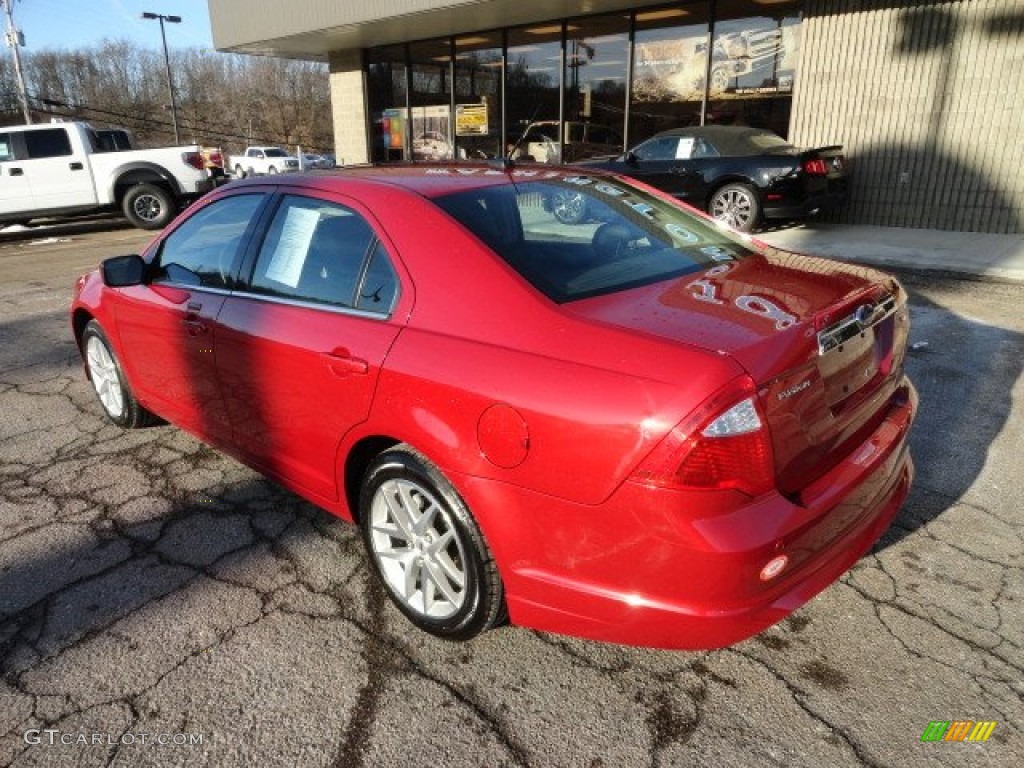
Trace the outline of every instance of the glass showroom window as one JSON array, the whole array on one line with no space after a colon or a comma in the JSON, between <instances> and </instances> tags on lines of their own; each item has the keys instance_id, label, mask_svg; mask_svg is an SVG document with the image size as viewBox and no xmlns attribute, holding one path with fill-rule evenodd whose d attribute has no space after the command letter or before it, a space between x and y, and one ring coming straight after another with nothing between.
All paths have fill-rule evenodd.
<instances>
[{"instance_id":1,"label":"glass showroom window","mask_svg":"<svg viewBox=\"0 0 1024 768\"><path fill-rule=\"evenodd\" d=\"M506 108L508 141L516 146L514 157L521 159L531 158L541 162L547 161L549 156L554 160L558 152L561 91L562 48L561 43L562 23L553 23L515 29L508 31L508 47L506 71ZM570 33L578 29L570 25Z\"/></svg>"},{"instance_id":2,"label":"glass showroom window","mask_svg":"<svg viewBox=\"0 0 1024 768\"><path fill-rule=\"evenodd\" d=\"M717 4L708 92L709 106L706 123L746 125L771 129L783 137L787 136L800 41L800 2L783 0L768 4L754 0L720 0Z\"/></svg>"},{"instance_id":3,"label":"glass showroom window","mask_svg":"<svg viewBox=\"0 0 1024 768\"><path fill-rule=\"evenodd\" d=\"M566 94L564 145L563 161L570 162L596 156L622 152L629 50L629 16L625 14L591 17L570 21L567 30L564 79Z\"/></svg>"},{"instance_id":4,"label":"glass showroom window","mask_svg":"<svg viewBox=\"0 0 1024 768\"><path fill-rule=\"evenodd\" d=\"M452 100L452 67L451 38L445 38L414 43L409 46L411 67L410 117L411 124L412 146L411 160L431 162L454 159Z\"/></svg>"},{"instance_id":5,"label":"glass showroom window","mask_svg":"<svg viewBox=\"0 0 1024 768\"><path fill-rule=\"evenodd\" d=\"M403 45L369 50L367 54L367 84L368 102L371 119L371 159L375 162L401 161L406 158L407 133L407 96L405 54Z\"/></svg>"},{"instance_id":6,"label":"glass showroom window","mask_svg":"<svg viewBox=\"0 0 1024 768\"><path fill-rule=\"evenodd\" d=\"M502 157L501 87L504 70L502 51L502 36L500 32L464 35L455 39L455 142L457 159L481 159Z\"/></svg>"},{"instance_id":7,"label":"glass showroom window","mask_svg":"<svg viewBox=\"0 0 1024 768\"><path fill-rule=\"evenodd\" d=\"M633 77L630 113L629 142L632 147L658 132L673 128L700 125L706 80L709 9L707 1L683 6L636 11Z\"/></svg>"}]
</instances>

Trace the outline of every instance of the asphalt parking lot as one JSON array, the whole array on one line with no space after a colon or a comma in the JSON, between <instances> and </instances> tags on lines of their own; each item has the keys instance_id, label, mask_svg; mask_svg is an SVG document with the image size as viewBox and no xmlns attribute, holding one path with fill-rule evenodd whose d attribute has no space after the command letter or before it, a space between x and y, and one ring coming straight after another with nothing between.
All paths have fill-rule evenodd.
<instances>
[{"instance_id":1,"label":"asphalt parking lot","mask_svg":"<svg viewBox=\"0 0 1024 768\"><path fill-rule=\"evenodd\" d=\"M594 768L645 766L1017 766L1024 755L1024 376L1024 305L1021 286L911 276L913 341L908 368L921 393L921 411L912 439L919 477L893 529L846 576L785 622L733 648L705 653L664 652L597 644L505 626L468 644L449 644L415 632L368 581L368 570L356 531L168 425L127 433L107 424L85 378L69 331L66 309L74 276L104 256L138 251L150 235L113 225L92 232L72 227L38 238L0 239L0 765L95 766L542 766ZM931 721L996 721L989 741L923 743L920 738Z\"/></svg>"}]
</instances>

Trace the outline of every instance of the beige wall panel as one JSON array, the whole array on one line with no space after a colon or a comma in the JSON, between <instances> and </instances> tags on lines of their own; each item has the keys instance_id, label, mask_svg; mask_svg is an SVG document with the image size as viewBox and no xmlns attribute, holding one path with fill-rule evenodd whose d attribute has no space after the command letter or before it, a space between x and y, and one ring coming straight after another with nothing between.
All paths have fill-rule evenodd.
<instances>
[{"instance_id":1,"label":"beige wall panel","mask_svg":"<svg viewBox=\"0 0 1024 768\"><path fill-rule=\"evenodd\" d=\"M790 138L802 146L842 143L853 163L854 181L851 202L836 218L852 223L1007 233L1024 233L1024 175L1018 171L1024 148L1024 127L1020 118L1024 73L1024 4L1018 0L952 0L901 4L887 0L808 0Z\"/></svg>"}]
</instances>

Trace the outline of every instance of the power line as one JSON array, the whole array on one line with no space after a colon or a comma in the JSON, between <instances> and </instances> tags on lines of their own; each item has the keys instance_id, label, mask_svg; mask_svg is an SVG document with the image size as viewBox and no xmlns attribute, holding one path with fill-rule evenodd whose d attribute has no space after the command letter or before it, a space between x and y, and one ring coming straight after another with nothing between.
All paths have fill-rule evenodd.
<instances>
[{"instance_id":1,"label":"power line","mask_svg":"<svg viewBox=\"0 0 1024 768\"><path fill-rule=\"evenodd\" d=\"M33 106L36 111L57 116L66 116L45 107L59 107L76 112L89 112L94 114L111 116L122 122L130 122L133 126L173 135L173 130L171 124L158 119L80 104L71 104L62 100L39 96L31 93L27 95L31 101L44 105L43 107ZM243 134L203 127L199 129L194 124L190 128L193 134L210 138L218 138L224 140L245 140L250 139L256 143L289 145L288 141L276 136L257 136L249 137ZM310 150L325 151L322 147L315 145L309 145Z\"/></svg>"}]
</instances>

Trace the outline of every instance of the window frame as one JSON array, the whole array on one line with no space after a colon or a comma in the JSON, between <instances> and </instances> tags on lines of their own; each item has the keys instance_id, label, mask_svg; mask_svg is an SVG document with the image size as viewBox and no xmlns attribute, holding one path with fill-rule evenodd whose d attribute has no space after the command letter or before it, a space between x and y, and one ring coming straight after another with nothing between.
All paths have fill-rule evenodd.
<instances>
[{"instance_id":1,"label":"window frame","mask_svg":"<svg viewBox=\"0 0 1024 768\"><path fill-rule=\"evenodd\" d=\"M179 222L173 229L162 236L153 249L150 261L150 284L167 284L192 290L200 290L217 293L226 293L232 291L238 282L238 272L253 238L263 219L271 197L266 188L255 187L220 197L203 204L201 209ZM198 283L184 282L167 275L166 266L163 262L167 243L198 217L214 207L239 198L256 196L260 198L237 244L228 269L225 284L221 286ZM182 267L193 274L197 274L186 267Z\"/></svg>"}]
</instances>

